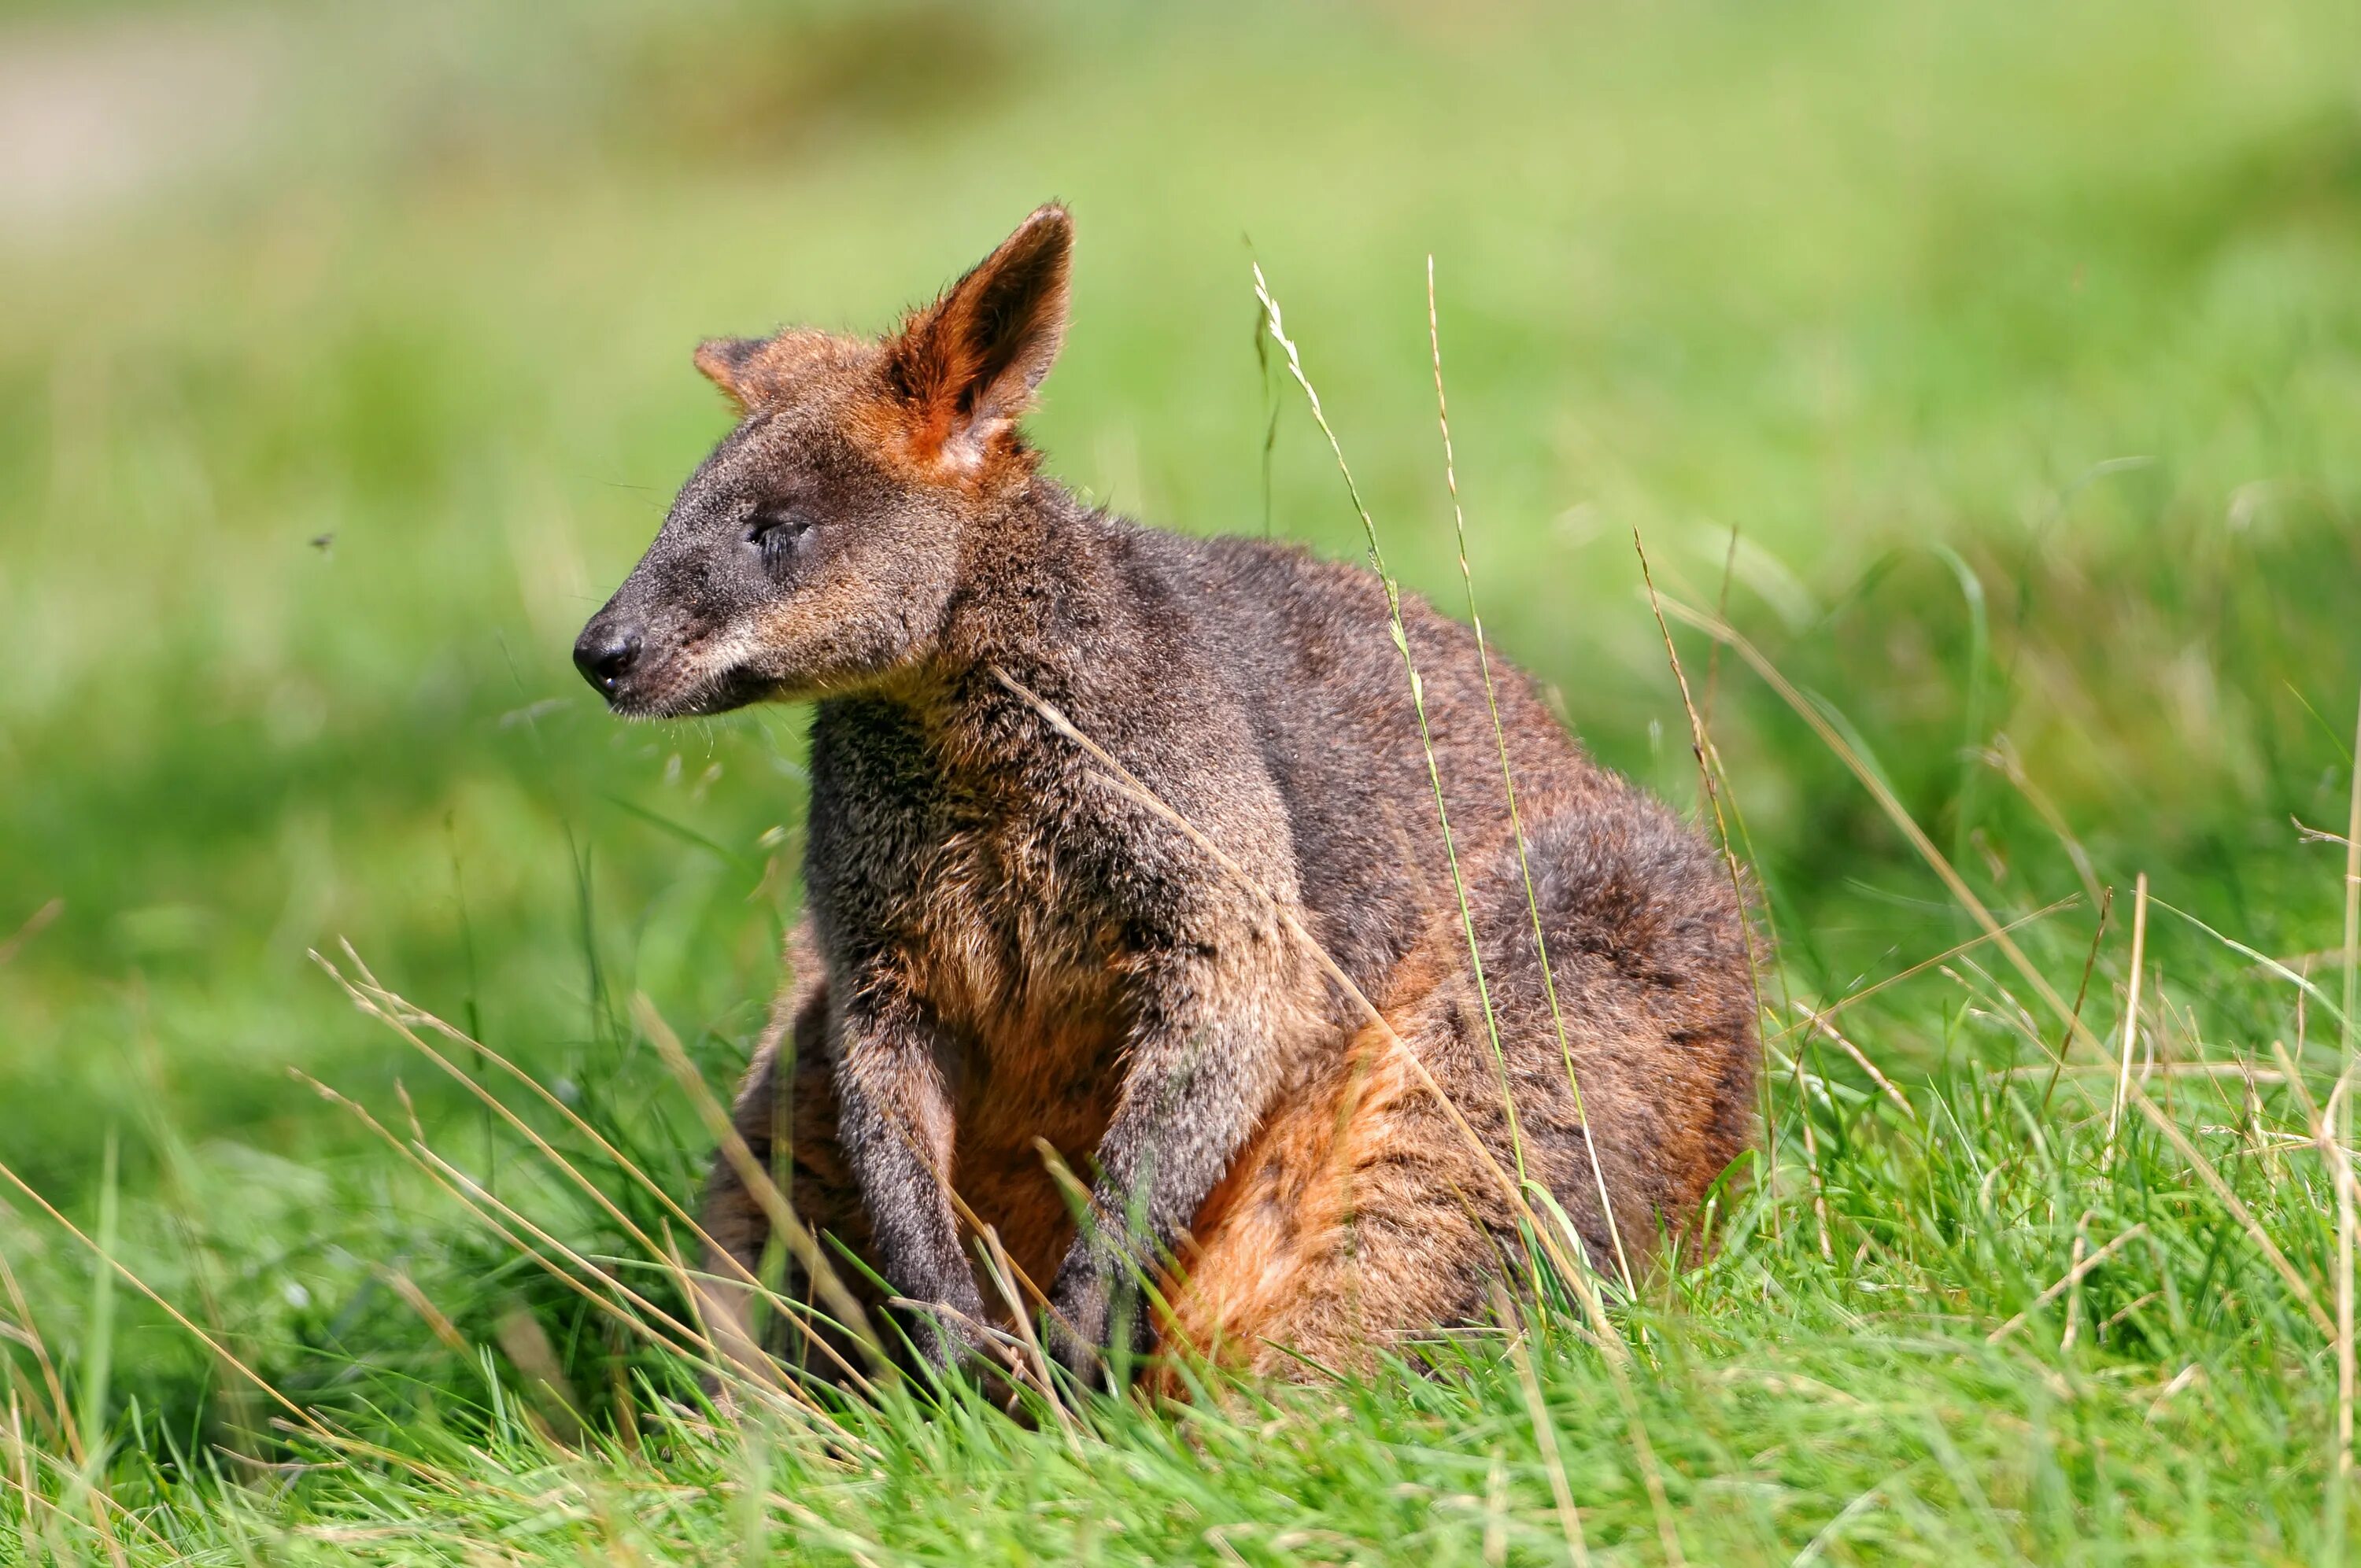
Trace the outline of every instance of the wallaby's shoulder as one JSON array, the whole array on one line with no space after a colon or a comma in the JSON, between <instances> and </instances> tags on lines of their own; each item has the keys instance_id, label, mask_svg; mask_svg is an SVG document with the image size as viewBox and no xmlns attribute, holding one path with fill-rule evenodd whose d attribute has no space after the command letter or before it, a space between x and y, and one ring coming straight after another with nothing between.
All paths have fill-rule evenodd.
<instances>
[{"instance_id":1,"label":"wallaby's shoulder","mask_svg":"<svg viewBox=\"0 0 2361 1568\"><path fill-rule=\"evenodd\" d=\"M1297 678L1346 671L1400 677L1399 655L1390 643L1387 597L1377 575L1357 563L1323 557L1301 543L1240 534L1189 534L1111 517L1118 539L1115 590L1126 594L1144 613L1142 630L1151 634L1159 627L1179 633L1220 665L1213 677L1260 686L1282 669ZM1405 595L1401 608L1414 636L1450 638L1466 630L1438 616L1422 601Z\"/></svg>"},{"instance_id":2,"label":"wallaby's shoulder","mask_svg":"<svg viewBox=\"0 0 2361 1568\"><path fill-rule=\"evenodd\" d=\"M1322 729L1330 745L1373 743L1402 757L1405 744L1415 750L1418 713L1393 624L1397 615L1434 724L1453 732L1474 721L1488 730L1495 712L1512 736L1569 759L1580 753L1524 671L1494 656L1488 681L1473 629L1408 589L1389 598L1384 580L1362 562L1324 557L1300 543L1241 535L1184 536L1153 529L1137 530L1166 566L1175 599L1187 609L1225 680L1249 694L1257 708Z\"/></svg>"}]
</instances>

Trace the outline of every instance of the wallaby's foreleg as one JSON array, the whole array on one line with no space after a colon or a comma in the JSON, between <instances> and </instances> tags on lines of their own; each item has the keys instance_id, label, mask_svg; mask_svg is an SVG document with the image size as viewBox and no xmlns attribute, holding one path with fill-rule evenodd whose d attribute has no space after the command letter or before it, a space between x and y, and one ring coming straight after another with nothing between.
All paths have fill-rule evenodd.
<instances>
[{"instance_id":1,"label":"wallaby's foreleg","mask_svg":"<svg viewBox=\"0 0 2361 1568\"><path fill-rule=\"evenodd\" d=\"M740 1376L760 1383L771 1383L774 1372L757 1337L752 1319L753 1291L748 1281L755 1277L771 1230L767 1217L733 1163L717 1152L705 1192L701 1224L708 1240L702 1275L693 1280L697 1309L715 1350ZM769 1160L774 1146L792 1071L782 1074L780 1054L790 1036L795 1011L784 1008L758 1046L736 1097L732 1117L735 1129L760 1162ZM710 1392L726 1398L727 1384L711 1381Z\"/></svg>"},{"instance_id":2,"label":"wallaby's foreleg","mask_svg":"<svg viewBox=\"0 0 2361 1568\"><path fill-rule=\"evenodd\" d=\"M868 1221L840 1144L835 1092L827 1054L828 985L817 964L792 953L798 977L757 1047L734 1103L732 1122L757 1163L786 1194L795 1215L813 1233L844 1288L873 1315L879 1304L865 1269L874 1265ZM702 1275L696 1279L698 1310L716 1349L745 1376L770 1378L770 1354L783 1354L807 1376L834 1376L858 1354L849 1333L840 1333L797 1260L789 1255L777 1287L782 1301L767 1333L756 1331L753 1287L771 1237L771 1220L733 1161L716 1154L700 1220L709 1243ZM814 1334L826 1338L834 1354L813 1345ZM800 1327L781 1323L777 1314L795 1316Z\"/></svg>"},{"instance_id":3,"label":"wallaby's foreleg","mask_svg":"<svg viewBox=\"0 0 2361 1568\"><path fill-rule=\"evenodd\" d=\"M830 1020L830 1047L842 1145L869 1215L876 1254L884 1277L906 1298L950 1310L917 1330L917 1347L937 1366L950 1366L963 1345L977 1345L976 1327L988 1320L947 1190L953 1152L953 1108L936 1058L937 1030L922 1003L891 981L842 987L859 999L851 1005L840 999Z\"/></svg>"},{"instance_id":4,"label":"wallaby's foreleg","mask_svg":"<svg viewBox=\"0 0 2361 1568\"><path fill-rule=\"evenodd\" d=\"M1290 1006L1301 992L1281 961L1275 930L1193 951L1146 975L1140 987L1121 1098L1097 1151L1099 1168L1090 1208L1051 1288L1051 1337L1062 1360L1075 1371L1089 1374L1120 1331L1127 1345L1143 1353L1154 1343L1154 1325L1136 1292L1139 1277L1153 1277L1264 1114L1275 1091L1287 1041L1302 1037L1306 1024Z\"/></svg>"}]
</instances>

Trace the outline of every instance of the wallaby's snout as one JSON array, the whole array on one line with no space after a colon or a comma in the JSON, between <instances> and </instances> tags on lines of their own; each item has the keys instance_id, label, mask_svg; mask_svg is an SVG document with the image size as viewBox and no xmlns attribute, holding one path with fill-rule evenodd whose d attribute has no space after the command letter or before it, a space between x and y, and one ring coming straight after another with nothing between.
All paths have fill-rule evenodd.
<instances>
[{"instance_id":1,"label":"wallaby's snout","mask_svg":"<svg viewBox=\"0 0 2361 1568\"><path fill-rule=\"evenodd\" d=\"M575 665L593 686L610 698L618 693L622 680L635 665L643 642L643 633L635 623L617 622L602 612L588 625L572 650Z\"/></svg>"},{"instance_id":2,"label":"wallaby's snout","mask_svg":"<svg viewBox=\"0 0 2361 1568\"><path fill-rule=\"evenodd\" d=\"M645 562L583 628L571 651L574 665L613 711L625 717L653 718L719 712L757 698L777 685L783 672L763 668L756 631L766 606L727 571L729 544L708 543L683 560L668 550Z\"/></svg>"}]
</instances>

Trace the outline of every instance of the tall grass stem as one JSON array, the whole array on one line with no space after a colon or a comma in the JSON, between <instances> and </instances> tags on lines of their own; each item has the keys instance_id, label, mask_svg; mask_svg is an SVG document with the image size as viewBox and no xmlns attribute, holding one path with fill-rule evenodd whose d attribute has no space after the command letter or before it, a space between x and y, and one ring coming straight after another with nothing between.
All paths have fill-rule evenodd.
<instances>
[{"instance_id":1,"label":"tall grass stem","mask_svg":"<svg viewBox=\"0 0 2361 1568\"><path fill-rule=\"evenodd\" d=\"M1637 1297L1636 1283L1587 1119L1584 1097L1571 1051L1543 924L1486 636L1475 595L1441 360L1433 257L1429 255L1426 265L1426 293L1433 368L1447 488L1452 505L1458 562L1489 716L1500 764L1505 798L1547 1005L1581 1129L1605 1223L1626 1296Z\"/></svg>"}]
</instances>

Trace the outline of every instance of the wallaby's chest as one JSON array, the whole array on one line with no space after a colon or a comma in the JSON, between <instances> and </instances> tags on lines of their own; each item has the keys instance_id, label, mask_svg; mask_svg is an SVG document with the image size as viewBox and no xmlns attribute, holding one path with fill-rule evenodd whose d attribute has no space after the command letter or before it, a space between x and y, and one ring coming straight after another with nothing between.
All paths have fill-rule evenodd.
<instances>
[{"instance_id":1,"label":"wallaby's chest","mask_svg":"<svg viewBox=\"0 0 2361 1568\"><path fill-rule=\"evenodd\" d=\"M905 956L920 992L951 1030L981 1051L984 1070L1022 1072L1038 1058L1040 1070L1070 1072L1084 1065L1073 1058L1114 1043L1121 1003L1122 948L1119 927L1062 858L1052 833L1038 822L954 807L946 812L914 869L903 914Z\"/></svg>"},{"instance_id":2,"label":"wallaby's chest","mask_svg":"<svg viewBox=\"0 0 2361 1568\"><path fill-rule=\"evenodd\" d=\"M1055 788L1027 794L963 787L916 728L892 709L825 706L814 734L809 890L830 964L884 965L939 1025L937 1058L953 1108L951 1186L1005 1243L1020 1268L1046 1282L1071 1236L1071 1211L1041 1150L1044 1145L1085 1180L1118 1098L1126 1013L1124 928L1100 890L1105 872L1084 873L1072 828L1060 827ZM835 978L858 988L862 978L851 972Z\"/></svg>"},{"instance_id":3,"label":"wallaby's chest","mask_svg":"<svg viewBox=\"0 0 2361 1568\"><path fill-rule=\"evenodd\" d=\"M954 813L919 857L907 889L902 951L907 974L945 1030L947 1079L954 1109L953 1185L1032 1278L1047 1281L1071 1239L1070 1208L1050 1168L1049 1154L1088 1182L1092 1158L1114 1114L1121 1085L1124 1029L1123 953L1115 923L1104 917L1036 825Z\"/></svg>"},{"instance_id":4,"label":"wallaby's chest","mask_svg":"<svg viewBox=\"0 0 2361 1568\"><path fill-rule=\"evenodd\" d=\"M1121 930L1106 891L1106 835L1093 832L1055 775L1034 780L952 764L946 747L896 704L826 704L814 731L811 886L840 936L840 950L878 954L893 965L952 1035L994 1059L1039 1052L1050 1036L1095 1033L1120 1005Z\"/></svg>"}]
</instances>

